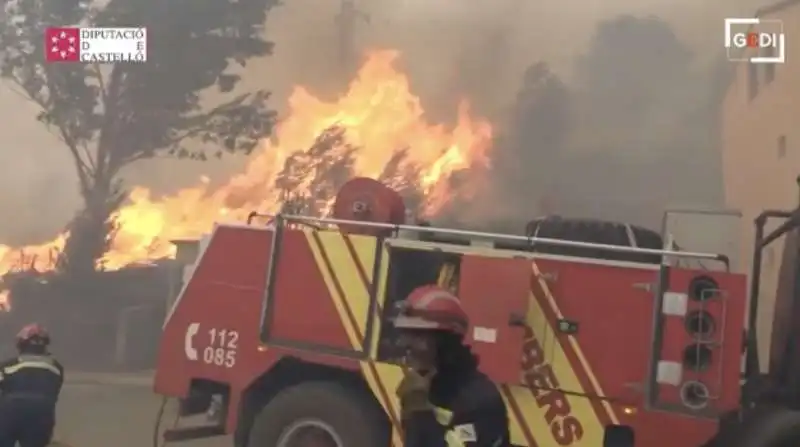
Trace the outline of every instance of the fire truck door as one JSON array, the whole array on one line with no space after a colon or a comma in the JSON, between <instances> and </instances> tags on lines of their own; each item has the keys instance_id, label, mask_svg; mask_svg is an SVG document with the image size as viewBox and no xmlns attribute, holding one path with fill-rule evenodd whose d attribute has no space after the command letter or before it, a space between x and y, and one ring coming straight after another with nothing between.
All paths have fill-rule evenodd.
<instances>
[{"instance_id":1,"label":"fire truck door","mask_svg":"<svg viewBox=\"0 0 800 447\"><path fill-rule=\"evenodd\" d=\"M480 359L482 371L498 383L518 383L521 376L521 358L524 333L523 322L526 310L531 274L530 262L523 259L497 258L475 255L464 255L461 260L459 276L459 295L465 309L469 315L471 326L467 341Z\"/></svg>"}]
</instances>

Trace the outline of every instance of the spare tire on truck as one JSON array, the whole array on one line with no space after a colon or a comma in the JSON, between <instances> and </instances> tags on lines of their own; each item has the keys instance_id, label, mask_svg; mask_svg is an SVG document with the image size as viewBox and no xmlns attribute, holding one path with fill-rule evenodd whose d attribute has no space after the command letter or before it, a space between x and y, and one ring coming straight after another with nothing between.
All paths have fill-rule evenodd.
<instances>
[{"instance_id":1,"label":"spare tire on truck","mask_svg":"<svg viewBox=\"0 0 800 447\"><path fill-rule=\"evenodd\" d=\"M248 447L368 447L385 446L390 444L390 437L385 424L377 423L374 406L360 393L333 382L305 382L291 387L278 393L256 416L249 435Z\"/></svg>"},{"instance_id":2,"label":"spare tire on truck","mask_svg":"<svg viewBox=\"0 0 800 447\"><path fill-rule=\"evenodd\" d=\"M664 249L664 244L661 235L657 232L643 227L630 224L592 219L566 218L554 215L532 220L527 225L525 231L527 236L531 237L617 246L632 247L657 250ZM649 254L615 251L604 249L585 247L578 247L544 244L538 244L534 246L534 251L548 254L651 264L657 264L661 262L661 257L656 254Z\"/></svg>"}]
</instances>

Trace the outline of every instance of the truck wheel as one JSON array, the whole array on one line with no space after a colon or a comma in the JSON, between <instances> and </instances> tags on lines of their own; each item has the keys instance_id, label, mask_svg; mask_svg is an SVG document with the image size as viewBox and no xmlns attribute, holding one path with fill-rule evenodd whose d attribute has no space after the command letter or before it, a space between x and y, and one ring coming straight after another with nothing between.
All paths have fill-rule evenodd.
<instances>
[{"instance_id":1,"label":"truck wheel","mask_svg":"<svg viewBox=\"0 0 800 447\"><path fill-rule=\"evenodd\" d=\"M735 447L794 447L800 445L800 412L784 409L776 409L759 416L757 420L752 424L746 424L744 431L739 438L739 442L735 443Z\"/></svg>"},{"instance_id":2,"label":"truck wheel","mask_svg":"<svg viewBox=\"0 0 800 447\"><path fill-rule=\"evenodd\" d=\"M381 424L380 417L368 402L359 393L351 391L336 383L320 382L311 382L294 386L279 393L256 415L249 437L248 447L371 447L390 444L385 424Z\"/></svg>"}]
</instances>

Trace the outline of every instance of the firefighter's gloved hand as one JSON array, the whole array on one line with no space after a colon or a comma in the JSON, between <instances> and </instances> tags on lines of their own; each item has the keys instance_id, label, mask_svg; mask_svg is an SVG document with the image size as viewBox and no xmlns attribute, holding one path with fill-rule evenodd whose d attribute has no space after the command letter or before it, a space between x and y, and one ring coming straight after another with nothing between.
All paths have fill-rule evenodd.
<instances>
[{"instance_id":1,"label":"firefighter's gloved hand","mask_svg":"<svg viewBox=\"0 0 800 447\"><path fill-rule=\"evenodd\" d=\"M412 369L407 369L405 373L404 377L396 389L396 394L400 401L401 410L404 416L417 412L431 409L432 407L429 401L429 392L431 379L433 374L425 376Z\"/></svg>"}]
</instances>

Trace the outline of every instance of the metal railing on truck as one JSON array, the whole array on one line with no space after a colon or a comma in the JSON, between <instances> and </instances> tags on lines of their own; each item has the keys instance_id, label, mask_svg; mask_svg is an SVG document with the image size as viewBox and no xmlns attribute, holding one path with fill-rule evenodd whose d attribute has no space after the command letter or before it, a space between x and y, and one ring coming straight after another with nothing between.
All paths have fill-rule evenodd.
<instances>
[{"instance_id":1,"label":"metal railing on truck","mask_svg":"<svg viewBox=\"0 0 800 447\"><path fill-rule=\"evenodd\" d=\"M294 223L307 225L317 229L323 229L325 225L332 226L339 226L343 225L388 230L396 235L401 231L406 231L483 239L501 241L524 242L533 248L537 245L547 245L600 250L647 255L656 255L668 257L711 260L723 263L726 267L727 272L730 268L729 256L723 254L644 248L619 245L605 244L528 236L506 234L427 226L383 223L331 218L325 218L297 215L267 214L261 214L253 212L247 217L247 223L251 225L254 218L265 218L278 229L286 223Z\"/></svg>"},{"instance_id":2,"label":"metal railing on truck","mask_svg":"<svg viewBox=\"0 0 800 447\"><path fill-rule=\"evenodd\" d=\"M673 259L687 259L708 260L723 263L726 271L730 272L730 259L726 254L678 251L663 249L654 249L575 241L456 229L414 225L384 223L286 214L261 214L253 212L248 216L247 223L251 224L255 218L265 218L274 230L272 237L272 250L267 274L265 297L262 312L265 317L262 321L261 333L263 338L267 331L266 327L268 303L274 288L277 263L273 261L279 255L283 231L287 223L304 225L319 230L344 226L383 229L397 237L400 231L457 236L484 240L524 242L532 249L537 245L547 245L602 250L617 252L662 256L659 272L653 290L654 301L653 305L651 350L648 361L648 370L644 388L644 396L647 407L658 408L656 378L663 335L664 322L662 312L664 297L668 284L668 273Z\"/></svg>"}]
</instances>

